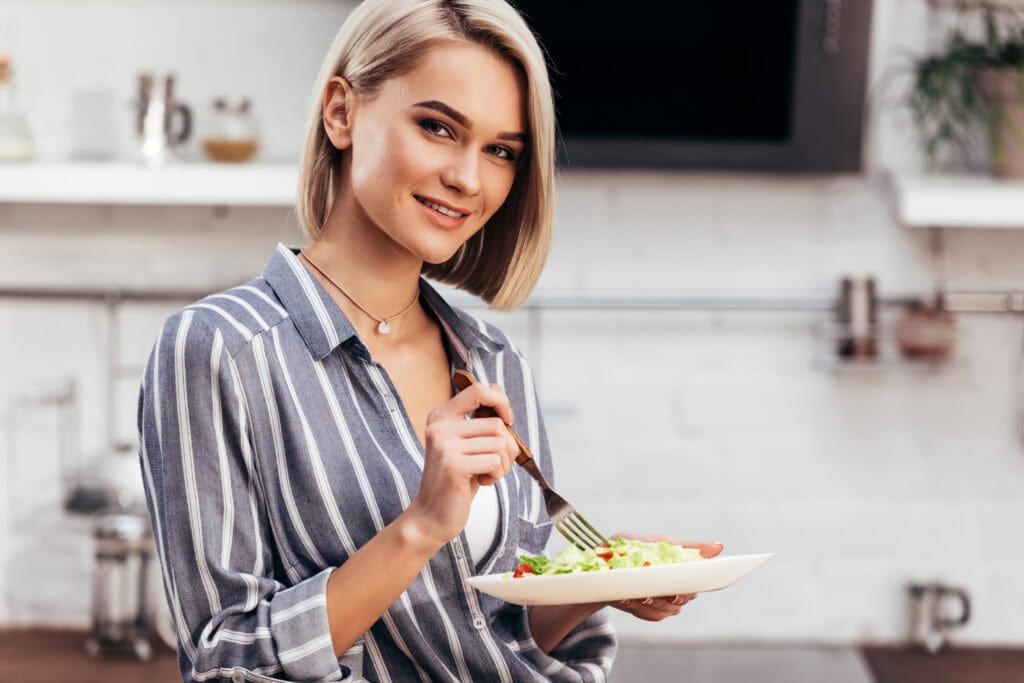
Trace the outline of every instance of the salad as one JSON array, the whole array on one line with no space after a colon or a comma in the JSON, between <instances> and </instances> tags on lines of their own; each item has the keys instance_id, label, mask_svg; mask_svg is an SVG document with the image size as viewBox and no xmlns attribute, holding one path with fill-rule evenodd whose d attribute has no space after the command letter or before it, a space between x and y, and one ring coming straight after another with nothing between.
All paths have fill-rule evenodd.
<instances>
[{"instance_id":1,"label":"salad","mask_svg":"<svg viewBox=\"0 0 1024 683\"><path fill-rule=\"evenodd\" d=\"M704 560L698 549L686 548L663 541L648 542L616 537L608 546L601 546L583 551L571 544L553 559L542 556L520 556L521 563L515 571L506 574L506 578L576 573L690 562Z\"/></svg>"}]
</instances>

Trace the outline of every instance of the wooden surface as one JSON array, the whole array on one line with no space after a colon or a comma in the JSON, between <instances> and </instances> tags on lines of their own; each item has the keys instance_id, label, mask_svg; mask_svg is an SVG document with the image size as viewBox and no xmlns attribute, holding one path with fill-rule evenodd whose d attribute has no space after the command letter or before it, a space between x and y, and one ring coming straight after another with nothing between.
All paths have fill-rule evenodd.
<instances>
[{"instance_id":1,"label":"wooden surface","mask_svg":"<svg viewBox=\"0 0 1024 683\"><path fill-rule=\"evenodd\" d=\"M623 683L690 680L700 683L803 683L866 683L873 676L876 683L1024 683L1024 649L959 648L936 655L894 647L872 646L862 648L863 661L855 648L798 648L782 646L649 646L623 642L611 679ZM174 652L154 641L155 656L149 663L141 663L128 656L91 659L84 653L85 632L0 630L0 683L175 683L181 680Z\"/></svg>"},{"instance_id":2,"label":"wooden surface","mask_svg":"<svg viewBox=\"0 0 1024 683\"><path fill-rule=\"evenodd\" d=\"M51 631L35 630L23 631L0 629L0 683L172 683L181 681L175 654L159 642L154 640L154 658L143 664L127 655L97 659L90 659L84 652L85 632Z\"/></svg>"},{"instance_id":3,"label":"wooden surface","mask_svg":"<svg viewBox=\"0 0 1024 683\"><path fill-rule=\"evenodd\" d=\"M890 647L864 647L863 654L878 683L1024 683L1024 649L970 648L958 648L941 652L935 656L922 651Z\"/></svg>"}]
</instances>

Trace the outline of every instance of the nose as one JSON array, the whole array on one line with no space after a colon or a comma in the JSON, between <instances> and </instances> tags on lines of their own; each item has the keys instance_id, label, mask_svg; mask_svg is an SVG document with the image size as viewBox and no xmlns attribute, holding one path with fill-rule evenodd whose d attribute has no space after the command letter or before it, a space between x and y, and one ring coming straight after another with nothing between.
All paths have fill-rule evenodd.
<instances>
[{"instance_id":1,"label":"nose","mask_svg":"<svg viewBox=\"0 0 1024 683\"><path fill-rule=\"evenodd\" d=\"M481 181L478 155L472 150L466 150L454 156L442 173L441 180L447 186L468 197L473 197L481 193Z\"/></svg>"}]
</instances>

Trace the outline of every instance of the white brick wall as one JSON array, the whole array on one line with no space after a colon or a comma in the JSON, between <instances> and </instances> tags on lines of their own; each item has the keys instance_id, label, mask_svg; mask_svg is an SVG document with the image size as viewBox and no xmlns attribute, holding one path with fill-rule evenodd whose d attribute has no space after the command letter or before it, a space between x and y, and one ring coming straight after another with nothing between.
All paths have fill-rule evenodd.
<instances>
[{"instance_id":1,"label":"white brick wall","mask_svg":"<svg viewBox=\"0 0 1024 683\"><path fill-rule=\"evenodd\" d=\"M1024 589L1018 571L1024 552L1015 540L1024 526L1020 320L996 315L961 317L963 339L957 363L942 371L835 374L815 369L817 314L795 312L549 311L539 314L540 333L532 336L527 313L489 314L515 338L536 367L558 468L559 488L603 528L647 530L726 543L728 553L774 551L778 555L754 575L723 593L704 595L675 619L656 625L615 617L621 632L650 638L844 641L901 637L901 586L909 579L939 578L969 588L977 608L962 640L1020 644ZM876 274L883 293L927 293L937 278L925 235L895 225L885 184L876 171L862 178L578 172L560 182L558 229L542 289L833 290L842 274ZM323 2L77 2L53 0L0 6L0 40L9 42L47 159L65 154L68 91L54 82L107 87L127 97L137 69L156 63L178 70L183 96L200 104L228 86L251 94L266 123L268 157L291 158L297 153L309 82L348 5ZM0 301L0 435L4 504L0 506L0 624L86 624L88 616L89 543L86 526L59 516L53 408L24 403L72 377L80 390L81 452L91 455L104 446L106 413L102 364L105 311L101 305ZM259 273L277 241L300 241L286 210L246 209L69 207L0 205L0 279L5 284L218 288ZM1024 235L1012 230L948 233L946 273L953 288L1023 288ZM875 81L900 48L925 45L923 3L876 0ZM903 122L876 103L869 147L872 169L907 168L917 163ZM129 305L122 311L123 363L140 366L171 305ZM118 383L117 435L133 439L136 377ZM75 55L103 50L99 64Z\"/></svg>"}]
</instances>

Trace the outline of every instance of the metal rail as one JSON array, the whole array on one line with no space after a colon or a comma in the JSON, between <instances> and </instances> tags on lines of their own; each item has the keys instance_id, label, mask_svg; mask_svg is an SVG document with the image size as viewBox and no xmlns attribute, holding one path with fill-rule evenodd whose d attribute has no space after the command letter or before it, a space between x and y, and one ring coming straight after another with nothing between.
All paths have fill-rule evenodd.
<instances>
[{"instance_id":1,"label":"metal rail","mask_svg":"<svg viewBox=\"0 0 1024 683\"><path fill-rule=\"evenodd\" d=\"M826 311L833 310L836 303L835 292L817 291L763 291L618 290L614 291L545 291L534 294L520 307L527 310L647 310ZM148 289L111 287L65 288L0 286L0 299L99 302L113 305L124 303L169 302L188 303L233 286L228 284L222 288L206 289ZM949 291L942 294L944 307L951 312L974 313L1024 313L1024 292ZM453 304L468 308L485 308L485 304L477 298L456 292L447 297ZM879 298L882 307L903 307L921 296L901 295Z\"/></svg>"}]
</instances>

